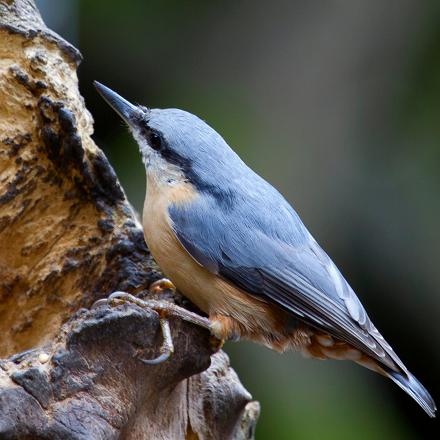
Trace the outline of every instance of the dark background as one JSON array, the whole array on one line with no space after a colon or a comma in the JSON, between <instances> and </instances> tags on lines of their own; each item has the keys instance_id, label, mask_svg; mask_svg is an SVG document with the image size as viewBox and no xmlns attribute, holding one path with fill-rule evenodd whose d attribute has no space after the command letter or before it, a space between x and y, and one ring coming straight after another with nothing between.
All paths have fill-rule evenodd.
<instances>
[{"instance_id":1,"label":"dark background","mask_svg":"<svg viewBox=\"0 0 440 440\"><path fill-rule=\"evenodd\" d=\"M435 1L289 1L235 0L223 1L107 0L79 1L37 0L46 23L77 46L85 57L79 71L80 88L95 119L95 141L108 155L132 203L140 211L144 195L145 177L136 146L120 121L92 88L92 80L97 79L131 100L152 107L178 107L194 112L216 128L251 167L276 186L292 203L319 242L333 258L363 302L375 323L408 366L439 401L440 239L438 226L440 178L440 3ZM263 406L256 439L432 439L439 422L430 420L416 404L391 382L347 362L305 360L297 354L278 355L262 347L242 342L225 346L245 386Z\"/></svg>"}]
</instances>

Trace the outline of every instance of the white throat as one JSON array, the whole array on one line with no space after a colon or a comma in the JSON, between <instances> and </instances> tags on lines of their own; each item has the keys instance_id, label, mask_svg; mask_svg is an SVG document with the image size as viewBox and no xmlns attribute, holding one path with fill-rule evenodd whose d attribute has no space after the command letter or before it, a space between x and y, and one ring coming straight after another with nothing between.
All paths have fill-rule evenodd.
<instances>
[{"instance_id":1,"label":"white throat","mask_svg":"<svg viewBox=\"0 0 440 440\"><path fill-rule=\"evenodd\" d=\"M132 129L132 133L139 146L142 158L145 165L147 176L147 183L159 185L168 185L173 186L180 183L186 182L187 180L181 169L177 165L169 163L166 159L164 159L160 153L151 148L144 137L136 130Z\"/></svg>"}]
</instances>

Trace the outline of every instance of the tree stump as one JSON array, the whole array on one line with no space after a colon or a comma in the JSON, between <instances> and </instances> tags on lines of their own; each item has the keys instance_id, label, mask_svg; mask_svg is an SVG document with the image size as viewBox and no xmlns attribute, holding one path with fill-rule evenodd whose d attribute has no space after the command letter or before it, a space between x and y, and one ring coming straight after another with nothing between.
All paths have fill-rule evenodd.
<instances>
[{"instance_id":1,"label":"tree stump","mask_svg":"<svg viewBox=\"0 0 440 440\"><path fill-rule=\"evenodd\" d=\"M162 341L158 313L127 304L113 307L104 305L94 309L88 309L96 300L116 291L124 291L137 295L149 295L148 286L162 276L145 244L140 224L103 152L92 142L93 121L79 93L76 70L81 58L79 51L45 26L33 0L0 0L0 334L0 355L5 359L0 362L0 439L252 439L260 407L241 384L223 351L213 354L207 331L175 319L170 322L176 353L168 362L153 366L142 364L138 358L156 356ZM183 297L171 293L165 298L187 307L192 307Z\"/></svg>"}]
</instances>

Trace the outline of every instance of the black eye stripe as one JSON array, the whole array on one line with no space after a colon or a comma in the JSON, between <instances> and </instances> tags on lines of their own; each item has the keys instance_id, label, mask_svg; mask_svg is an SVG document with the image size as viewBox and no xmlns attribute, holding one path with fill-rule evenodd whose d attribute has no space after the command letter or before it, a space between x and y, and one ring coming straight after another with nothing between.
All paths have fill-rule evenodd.
<instances>
[{"instance_id":1,"label":"black eye stripe","mask_svg":"<svg viewBox=\"0 0 440 440\"><path fill-rule=\"evenodd\" d=\"M160 154L163 159L172 164L179 166L185 174L190 171L191 167L191 160L187 158L182 156L176 151L170 148L162 133L150 127L148 124L149 121L144 119L138 122L138 128L140 131L141 136L145 138L149 146Z\"/></svg>"},{"instance_id":2,"label":"black eye stripe","mask_svg":"<svg viewBox=\"0 0 440 440\"><path fill-rule=\"evenodd\" d=\"M153 130L150 130L147 137L148 141L148 144L155 150L160 151L162 148L164 144L162 137L159 133Z\"/></svg>"},{"instance_id":3,"label":"black eye stripe","mask_svg":"<svg viewBox=\"0 0 440 440\"><path fill-rule=\"evenodd\" d=\"M162 134L148 126L148 121L142 121L139 128L140 128L141 134L147 141L150 147L155 150L159 151L165 148L165 141L163 138Z\"/></svg>"}]
</instances>

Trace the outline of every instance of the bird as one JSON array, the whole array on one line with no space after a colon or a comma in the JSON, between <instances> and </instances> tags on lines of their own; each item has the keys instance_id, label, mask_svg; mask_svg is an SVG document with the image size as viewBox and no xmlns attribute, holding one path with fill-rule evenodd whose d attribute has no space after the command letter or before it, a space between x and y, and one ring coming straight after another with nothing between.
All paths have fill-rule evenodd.
<instances>
[{"instance_id":1,"label":"bird","mask_svg":"<svg viewBox=\"0 0 440 440\"><path fill-rule=\"evenodd\" d=\"M94 85L102 97L119 115L127 125L138 145L146 171L146 193L142 219L145 240L154 258L164 273L178 289L208 317L200 325L208 322L211 333L220 340L251 340L279 352L294 349L311 358L350 360L388 377L414 399L430 417L435 417L436 407L433 399L425 388L406 367L371 321L364 307L338 268L309 232L294 209L276 189L246 165L213 128L197 116L180 109L159 109L133 104L103 84L95 81Z\"/></svg>"}]
</instances>

